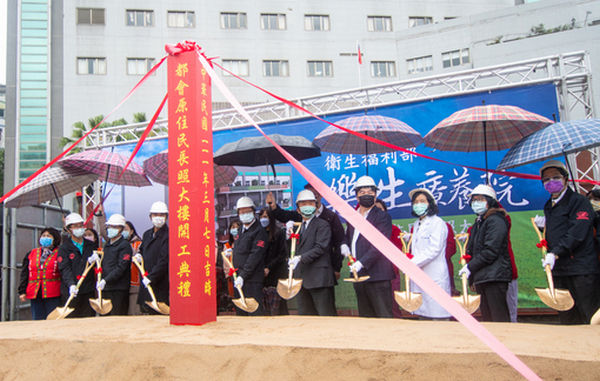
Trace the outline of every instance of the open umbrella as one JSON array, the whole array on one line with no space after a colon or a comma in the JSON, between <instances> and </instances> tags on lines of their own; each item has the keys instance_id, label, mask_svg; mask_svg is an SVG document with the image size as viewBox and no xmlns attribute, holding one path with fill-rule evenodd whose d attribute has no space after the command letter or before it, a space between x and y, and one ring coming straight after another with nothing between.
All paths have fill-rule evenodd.
<instances>
[{"instance_id":1,"label":"open umbrella","mask_svg":"<svg viewBox=\"0 0 600 381\"><path fill-rule=\"evenodd\" d=\"M5 200L5 206L13 208L36 205L56 198L58 201L61 196L80 190L97 180L98 176L85 170L76 168L72 169L57 167L51 167L40 174L27 184Z\"/></svg>"},{"instance_id":2,"label":"open umbrella","mask_svg":"<svg viewBox=\"0 0 600 381\"><path fill-rule=\"evenodd\" d=\"M155 182L165 185L168 185L168 150L163 151L154 155L145 160L143 164L144 171L149 178ZM238 171L232 166L222 166L214 165L214 183L216 188L229 184L233 182L238 175Z\"/></svg>"},{"instance_id":3,"label":"open umbrella","mask_svg":"<svg viewBox=\"0 0 600 381\"><path fill-rule=\"evenodd\" d=\"M439 150L468 152L485 151L486 182L490 182L487 176L488 163L487 150L501 150L509 148L521 139L548 125L553 123L551 120L537 114L522 109L516 106L504 105L481 105L461 110L454 113L436 125L425 137L425 145Z\"/></svg>"},{"instance_id":4,"label":"open umbrella","mask_svg":"<svg viewBox=\"0 0 600 381\"><path fill-rule=\"evenodd\" d=\"M111 183L120 185L141 187L151 185L141 166L134 162L131 162L122 177L118 178L129 158L121 154L103 150L89 150L77 153L59 160L58 163L61 167L71 169L73 168L85 170L89 173L97 174L101 180Z\"/></svg>"}]
</instances>

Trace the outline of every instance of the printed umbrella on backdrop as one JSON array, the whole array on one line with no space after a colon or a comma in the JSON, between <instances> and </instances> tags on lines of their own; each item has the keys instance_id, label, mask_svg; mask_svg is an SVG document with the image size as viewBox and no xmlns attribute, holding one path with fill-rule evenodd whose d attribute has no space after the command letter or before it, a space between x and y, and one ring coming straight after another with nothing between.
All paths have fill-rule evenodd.
<instances>
[{"instance_id":1,"label":"printed umbrella on backdrop","mask_svg":"<svg viewBox=\"0 0 600 381\"><path fill-rule=\"evenodd\" d=\"M36 205L56 198L62 211L62 205L60 205L60 197L79 190L89 185L98 179L98 175L94 174L82 169L72 168L51 167L46 170L36 177L30 182L5 200L5 206L13 208Z\"/></svg>"},{"instance_id":2,"label":"printed umbrella on backdrop","mask_svg":"<svg viewBox=\"0 0 600 381\"><path fill-rule=\"evenodd\" d=\"M102 181L120 185L141 187L152 185L146 176L141 166L132 161L127 168L122 177L119 177L129 158L121 154L102 150L89 150L80 152L70 156L65 157L58 161L58 165L64 168L70 169L74 168L84 170L89 173L93 173L99 176Z\"/></svg>"},{"instance_id":3,"label":"printed umbrella on backdrop","mask_svg":"<svg viewBox=\"0 0 600 381\"><path fill-rule=\"evenodd\" d=\"M422 136L415 130L404 122L394 118L377 115L364 115L344 119L335 123L346 128L404 148L412 148L420 145L423 141ZM334 126L329 126L313 139L313 143L323 151L344 154L361 154L366 155L374 153L378 153L393 152L394 150L385 146L371 142L346 132ZM367 175L368 173L368 160L367 162Z\"/></svg>"},{"instance_id":4,"label":"printed umbrella on backdrop","mask_svg":"<svg viewBox=\"0 0 600 381\"><path fill-rule=\"evenodd\" d=\"M144 171L151 180L164 185L168 185L168 149L161 152L150 157L144 161L143 165ZM214 183L216 188L232 183L238 175L238 171L232 166L222 166L214 165Z\"/></svg>"},{"instance_id":5,"label":"printed umbrella on backdrop","mask_svg":"<svg viewBox=\"0 0 600 381\"><path fill-rule=\"evenodd\" d=\"M488 165L488 150L503 150L509 148L521 139L554 122L540 115L527 111L515 106L505 105L481 105L457 111L436 125L425 137L425 145L439 150L468 152L485 151L486 182L490 183L487 173Z\"/></svg>"}]
</instances>

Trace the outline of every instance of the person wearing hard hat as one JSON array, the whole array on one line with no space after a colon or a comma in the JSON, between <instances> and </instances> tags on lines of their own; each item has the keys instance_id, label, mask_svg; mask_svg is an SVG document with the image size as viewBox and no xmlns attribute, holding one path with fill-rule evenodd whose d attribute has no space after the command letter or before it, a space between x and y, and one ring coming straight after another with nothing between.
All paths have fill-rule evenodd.
<instances>
[{"instance_id":1,"label":"person wearing hard hat","mask_svg":"<svg viewBox=\"0 0 600 381\"><path fill-rule=\"evenodd\" d=\"M267 250L268 239L268 235L266 231L256 219L254 202L248 196L243 196L237 200L236 206L238 217L242 224L238 232L239 236L234 245L233 250L233 264L237 271L237 275L234 285L236 288L237 297L240 297L237 287L241 287L245 297L249 297L253 298L258 302L259 306L257 310L250 314L236 307L236 314L242 316L252 315L253 316L259 316L264 314L263 304L262 299L263 295L262 291L264 280L264 262Z\"/></svg>"},{"instance_id":2,"label":"person wearing hard hat","mask_svg":"<svg viewBox=\"0 0 600 381\"><path fill-rule=\"evenodd\" d=\"M83 273L87 263L94 263L98 257L94 250L94 245L83 237L85 231L83 218L77 213L71 213L65 217L65 229L69 235L62 243L59 249L57 259L62 281L61 288L61 297L65 303L70 295L75 296L69 307L74 308L74 311L67 317L86 317L95 316L95 312L89 303L89 299L94 298L94 289L95 279L92 272L89 272L78 290L76 286L80 277Z\"/></svg>"},{"instance_id":3,"label":"person wearing hard hat","mask_svg":"<svg viewBox=\"0 0 600 381\"><path fill-rule=\"evenodd\" d=\"M507 300L508 285L513 275L508 247L509 227L506 211L499 206L494 189L488 185L480 184L474 188L470 196L472 208L477 217L471 231L469 240L466 249L466 254L471 257L467 264L460 269L459 276L466 273L470 283L475 285L477 293L481 295L480 309L483 321L510 322L510 315Z\"/></svg>"},{"instance_id":4,"label":"person wearing hard hat","mask_svg":"<svg viewBox=\"0 0 600 381\"><path fill-rule=\"evenodd\" d=\"M544 216L536 216L535 222L538 227L546 229L547 255L542 261L542 266L551 265L554 287L568 290L575 301L574 307L567 311L558 311L560 324L588 324L591 318L598 308L600 303L600 264L594 246L593 225L595 216L594 211L588 199L570 189L567 184L568 174L566 167L562 162L555 160L550 160L543 165L540 171L543 187L550 194L550 198L544 206Z\"/></svg>"},{"instance_id":5,"label":"person wearing hard hat","mask_svg":"<svg viewBox=\"0 0 600 381\"><path fill-rule=\"evenodd\" d=\"M354 283L354 288L357 300L359 316L368 317L393 318L392 308L393 298L391 281L395 276L393 264L364 237L360 233L360 226L355 227L349 223L346 232L346 242L350 242L350 249L341 251L344 256L352 255L356 260L350 267L350 271L356 271L359 276L371 276L367 281ZM365 219L365 223L370 223L386 237L390 237L392 229L391 216L375 206L377 188L373 179L368 176L362 176L355 182L354 189L359 206L358 211Z\"/></svg>"},{"instance_id":6,"label":"person wearing hard hat","mask_svg":"<svg viewBox=\"0 0 600 381\"><path fill-rule=\"evenodd\" d=\"M106 232L108 240L104 248L104 257L102 263L102 277L101 281L97 283L96 288L102 291L105 298L111 300L112 304L112 309L108 315L127 315L129 307L129 290L131 275L131 260L133 251L132 247L122 234L126 225L126 220L121 214L114 214L106 221Z\"/></svg>"},{"instance_id":7,"label":"person wearing hard hat","mask_svg":"<svg viewBox=\"0 0 600 381\"><path fill-rule=\"evenodd\" d=\"M145 301L151 301L151 297L148 291L148 285L152 285L151 286L158 302L163 302L169 305L169 234L167 222L168 212L168 207L163 201L156 201L151 206L149 213L149 217L152 223L153 227L144 232L141 244L137 253L133 258L139 261L143 259L146 274L142 274L142 286L139 292L137 301L143 314L159 314L147 305Z\"/></svg>"},{"instance_id":8,"label":"person wearing hard hat","mask_svg":"<svg viewBox=\"0 0 600 381\"><path fill-rule=\"evenodd\" d=\"M412 214L418 218L414 223L412 233L411 261L420 268L446 292L450 295L450 279L446 257L446 248L448 228L445 222L437 215L438 208L433 196L429 190L424 188L418 188L410 191L409 196L411 200ZM411 290L422 294L422 305L413 313L428 319L448 319L451 315L415 283L411 281Z\"/></svg>"},{"instance_id":9,"label":"person wearing hard hat","mask_svg":"<svg viewBox=\"0 0 600 381\"><path fill-rule=\"evenodd\" d=\"M298 300L298 311L300 315L336 316L333 285L335 281L329 253L329 247L331 240L331 232L329 224L325 220L314 217L317 209L315 195L309 190L305 189L298 193L296 202L297 210L302 216L302 220L297 243L295 256L288 261L288 265L294 270L295 278L302 278L302 286L297 296ZM289 224L287 228L288 236L292 234L293 224Z\"/></svg>"}]
</instances>

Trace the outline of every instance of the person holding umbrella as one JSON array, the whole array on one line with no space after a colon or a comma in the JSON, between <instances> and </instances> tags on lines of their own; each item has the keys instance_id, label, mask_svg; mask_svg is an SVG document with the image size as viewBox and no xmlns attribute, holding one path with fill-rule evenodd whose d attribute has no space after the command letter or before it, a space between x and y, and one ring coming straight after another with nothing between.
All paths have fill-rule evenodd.
<instances>
[{"instance_id":1,"label":"person holding umbrella","mask_svg":"<svg viewBox=\"0 0 600 381\"><path fill-rule=\"evenodd\" d=\"M88 273L88 274L78 290L76 285L85 268L88 263L93 264L98 259L98 255L94 252L94 246L92 242L83 238L85 230L83 218L77 213L71 213L65 217L65 228L69 236L62 243L58 251L58 265L62 280L61 289L61 297L65 303L71 294L75 296L70 305L75 310L67 317L88 317L95 316L95 312L89 303L89 299L94 298L94 290L95 278Z\"/></svg>"},{"instance_id":2,"label":"person holding umbrella","mask_svg":"<svg viewBox=\"0 0 600 381\"><path fill-rule=\"evenodd\" d=\"M109 240L104 247L104 256L102 264L103 271L101 281L96 285L97 289L103 291L105 298L111 300L112 304L112 309L108 315L127 315L129 307L129 289L131 277L131 261L133 250L131 245L122 235L126 225L126 220L121 214L113 214L108 220L106 224L107 228L107 236Z\"/></svg>"},{"instance_id":3,"label":"person holding umbrella","mask_svg":"<svg viewBox=\"0 0 600 381\"><path fill-rule=\"evenodd\" d=\"M466 250L466 254L471 257L468 264L464 265L459 272L460 277L464 272L481 296L480 308L483 321L510 322L510 315L507 302L507 296L508 285L512 278L512 270L508 246L509 224L506 211L499 206L495 191L491 186L482 184L475 187L471 194L471 206L477 217L470 234Z\"/></svg>"},{"instance_id":4,"label":"person holding umbrella","mask_svg":"<svg viewBox=\"0 0 600 381\"><path fill-rule=\"evenodd\" d=\"M558 311L560 324L588 324L592 316L598 308L600 289L600 263L594 247L593 225L595 216L593 208L587 198L571 190L567 185L568 173L564 164L556 160L550 160L544 164L540 170L540 174L544 188L550 194L550 198L544 206L544 216L536 216L535 223L540 228L545 228L545 237L547 244L547 253L541 264L545 267L548 263L552 271L554 287L568 290L573 298L575 305L569 311Z\"/></svg>"},{"instance_id":5,"label":"person holding umbrella","mask_svg":"<svg viewBox=\"0 0 600 381\"><path fill-rule=\"evenodd\" d=\"M166 223L168 215L168 207L163 201L156 201L151 206L149 213L149 217L152 222L153 227L144 232L139 251L133 258L139 262L143 259L146 274L142 274L142 283L144 287L140 288L137 301L143 314L159 314L155 310L149 307L145 302L152 300L147 288L151 284L154 293L158 302L169 304L169 278L168 274L169 264L169 235L168 226Z\"/></svg>"},{"instance_id":6,"label":"person holding umbrella","mask_svg":"<svg viewBox=\"0 0 600 381\"><path fill-rule=\"evenodd\" d=\"M266 231L256 219L254 202L248 196L243 196L237 200L236 206L238 217L242 224L238 232L239 236L233 247L233 265L237 272L234 284L239 298L239 292L236 288L240 287L246 298L253 298L258 302L258 306L257 310L251 313L246 312L240 309L236 305L236 314L240 316L260 316L264 314L262 299L263 295L262 291L264 280L264 263L267 250L268 235Z\"/></svg>"},{"instance_id":7,"label":"person holding umbrella","mask_svg":"<svg viewBox=\"0 0 600 381\"><path fill-rule=\"evenodd\" d=\"M393 264L365 238L360 233L360 226L356 227L349 224L346 233L346 241L351 243L349 252L342 251L345 256L352 255L356 260L350 267L351 271L356 272L360 276L370 276L367 281L354 283L354 288L357 300L359 316L366 317L393 318L392 305L393 297L391 281L395 276ZM354 189L359 205L358 211L365 219L365 223L370 223L386 237L390 237L392 230L391 218L389 214L374 206L376 197L377 188L373 179L368 176L362 176L356 181Z\"/></svg>"}]
</instances>

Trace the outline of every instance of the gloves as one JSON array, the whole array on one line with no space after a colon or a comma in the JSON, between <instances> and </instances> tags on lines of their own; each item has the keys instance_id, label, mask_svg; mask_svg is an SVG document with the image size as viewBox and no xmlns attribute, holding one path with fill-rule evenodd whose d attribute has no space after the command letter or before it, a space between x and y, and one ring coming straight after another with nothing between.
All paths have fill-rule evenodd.
<instances>
[{"instance_id":1,"label":"gloves","mask_svg":"<svg viewBox=\"0 0 600 381\"><path fill-rule=\"evenodd\" d=\"M244 279L242 277L238 276L235 280L234 283L234 287L238 288L242 288L244 283Z\"/></svg>"},{"instance_id":2,"label":"gloves","mask_svg":"<svg viewBox=\"0 0 600 381\"><path fill-rule=\"evenodd\" d=\"M148 288L148 287L151 282L151 280L147 277L143 277L142 282L145 287Z\"/></svg>"},{"instance_id":3,"label":"gloves","mask_svg":"<svg viewBox=\"0 0 600 381\"><path fill-rule=\"evenodd\" d=\"M542 259L542 266L545 268L546 265L549 265L551 270L554 267L556 258L555 254L551 253L547 253L544 259Z\"/></svg>"},{"instance_id":4,"label":"gloves","mask_svg":"<svg viewBox=\"0 0 600 381\"><path fill-rule=\"evenodd\" d=\"M139 253L138 253L134 255L132 259L134 259L132 260L138 263L138 264L142 262L142 258L143 259L141 254Z\"/></svg>"},{"instance_id":5,"label":"gloves","mask_svg":"<svg viewBox=\"0 0 600 381\"><path fill-rule=\"evenodd\" d=\"M357 261L350 265L350 270L351 272L355 272L357 273L361 271L361 268L362 270L364 266L363 265L360 261Z\"/></svg>"},{"instance_id":6,"label":"gloves","mask_svg":"<svg viewBox=\"0 0 600 381\"><path fill-rule=\"evenodd\" d=\"M285 226L286 226L286 240L289 239L290 239L292 232L293 234L294 225L294 221L291 220L287 222Z\"/></svg>"},{"instance_id":7,"label":"gloves","mask_svg":"<svg viewBox=\"0 0 600 381\"><path fill-rule=\"evenodd\" d=\"M100 282L97 283L96 289L100 291L104 289L106 284L106 281L103 279L101 279Z\"/></svg>"},{"instance_id":8,"label":"gloves","mask_svg":"<svg viewBox=\"0 0 600 381\"><path fill-rule=\"evenodd\" d=\"M342 244L340 248L341 254L345 257L349 257L347 256L351 255L351 252L347 244Z\"/></svg>"},{"instance_id":9,"label":"gloves","mask_svg":"<svg viewBox=\"0 0 600 381\"><path fill-rule=\"evenodd\" d=\"M228 248L224 250L225 255L227 258L231 258L232 254L233 253L232 248Z\"/></svg>"},{"instance_id":10,"label":"gloves","mask_svg":"<svg viewBox=\"0 0 600 381\"><path fill-rule=\"evenodd\" d=\"M101 259L95 251L89 258L88 256L88 263L92 264Z\"/></svg>"},{"instance_id":11,"label":"gloves","mask_svg":"<svg viewBox=\"0 0 600 381\"><path fill-rule=\"evenodd\" d=\"M544 229L545 225L545 216L540 216L536 215L534 218L534 222L536 226L540 229Z\"/></svg>"},{"instance_id":12,"label":"gloves","mask_svg":"<svg viewBox=\"0 0 600 381\"><path fill-rule=\"evenodd\" d=\"M78 293L78 289L75 285L71 285L69 288L69 295L75 297L76 297Z\"/></svg>"},{"instance_id":13,"label":"gloves","mask_svg":"<svg viewBox=\"0 0 600 381\"><path fill-rule=\"evenodd\" d=\"M301 259L301 256L294 256L294 257L289 259L288 261L288 265L292 268L293 271L296 268Z\"/></svg>"},{"instance_id":14,"label":"gloves","mask_svg":"<svg viewBox=\"0 0 600 381\"><path fill-rule=\"evenodd\" d=\"M463 274L466 274L467 278L469 278L471 274L470 269L469 271L468 265L466 265L462 267L458 274L458 275L462 277Z\"/></svg>"}]
</instances>

